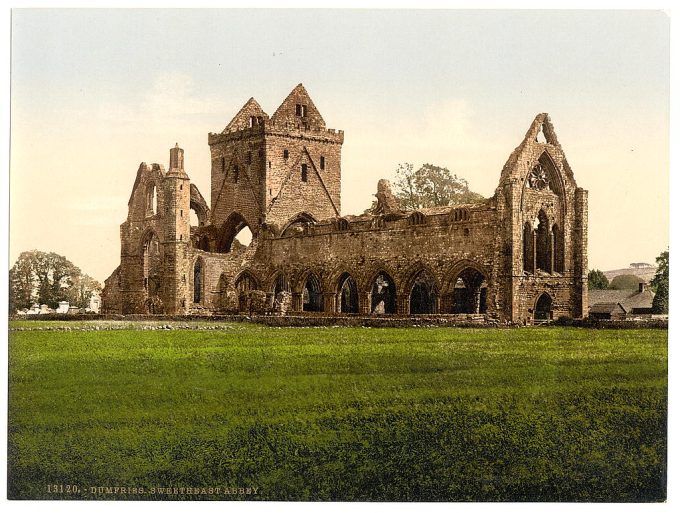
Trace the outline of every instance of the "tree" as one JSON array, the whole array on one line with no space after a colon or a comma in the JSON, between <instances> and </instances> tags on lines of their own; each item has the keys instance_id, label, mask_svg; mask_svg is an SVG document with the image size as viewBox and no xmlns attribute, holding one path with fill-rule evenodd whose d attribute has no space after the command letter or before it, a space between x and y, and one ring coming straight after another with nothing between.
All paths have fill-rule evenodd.
<instances>
[{"instance_id":1,"label":"tree","mask_svg":"<svg viewBox=\"0 0 680 513\"><path fill-rule=\"evenodd\" d=\"M669 286L669 251L665 250L656 258L657 270L653 279L651 280L650 285L656 289L656 293L653 300L652 308L654 313L664 314L668 314Z\"/></svg>"},{"instance_id":2,"label":"tree","mask_svg":"<svg viewBox=\"0 0 680 513\"><path fill-rule=\"evenodd\" d=\"M451 173L448 169L430 164L423 164L417 171L411 163L404 163L399 165L396 171L395 194L403 209L416 209L437 206L445 206L468 203L472 203L484 200L483 196L471 191L467 181L463 178Z\"/></svg>"},{"instance_id":3,"label":"tree","mask_svg":"<svg viewBox=\"0 0 680 513\"><path fill-rule=\"evenodd\" d=\"M10 314L19 309L29 308L33 303L46 304L55 309L59 302L65 300L76 306L87 307L92 294L101 291L101 286L97 281L85 274L76 266L66 258L53 252L48 253L35 250L22 252L9 273L10 288L9 301Z\"/></svg>"},{"instance_id":4,"label":"tree","mask_svg":"<svg viewBox=\"0 0 680 513\"><path fill-rule=\"evenodd\" d=\"M631 290L638 289L639 283L645 281L635 275L629 274L622 274L624 275L619 275L613 278L609 285L609 289L620 290Z\"/></svg>"},{"instance_id":5,"label":"tree","mask_svg":"<svg viewBox=\"0 0 680 513\"><path fill-rule=\"evenodd\" d=\"M598 269L591 269L588 275L588 286L589 290L598 290L607 289L609 285L609 281L603 272Z\"/></svg>"}]
</instances>

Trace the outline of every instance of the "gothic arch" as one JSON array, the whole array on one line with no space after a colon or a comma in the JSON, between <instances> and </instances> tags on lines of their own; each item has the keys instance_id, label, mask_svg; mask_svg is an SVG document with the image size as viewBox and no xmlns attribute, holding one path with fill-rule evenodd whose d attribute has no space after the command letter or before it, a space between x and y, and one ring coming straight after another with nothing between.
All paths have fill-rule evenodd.
<instances>
[{"instance_id":1,"label":"gothic arch","mask_svg":"<svg viewBox=\"0 0 680 513\"><path fill-rule=\"evenodd\" d=\"M234 211L224 222L219 229L217 236L217 243L215 251L219 253L227 253L231 251L231 247L236 237L241 230L247 227L253 235L253 239L255 238L255 234L243 215L239 212Z\"/></svg>"},{"instance_id":2,"label":"gothic arch","mask_svg":"<svg viewBox=\"0 0 680 513\"><path fill-rule=\"evenodd\" d=\"M203 304L205 297L205 263L202 257L197 257L192 266L192 278L191 282L192 286L192 302L195 304Z\"/></svg>"},{"instance_id":3,"label":"gothic arch","mask_svg":"<svg viewBox=\"0 0 680 513\"><path fill-rule=\"evenodd\" d=\"M565 191L564 181L557 165L552 157L545 149L538 158L531 164L531 168L524 179L523 190L532 188L532 178L536 179L538 174L533 171L543 172L547 181L544 188L550 190L560 197L564 197ZM536 185L540 190L540 183Z\"/></svg>"},{"instance_id":4,"label":"gothic arch","mask_svg":"<svg viewBox=\"0 0 680 513\"><path fill-rule=\"evenodd\" d=\"M140 252L142 267L142 284L146 298L152 298L160 296L161 290L162 264L162 246L155 230L149 227L144 233L140 240Z\"/></svg>"},{"instance_id":5,"label":"gothic arch","mask_svg":"<svg viewBox=\"0 0 680 513\"><path fill-rule=\"evenodd\" d=\"M300 212L290 218L285 224L283 229L281 230L280 235L281 237L293 234L291 229L295 226L301 225L316 224L317 220L310 214L306 212Z\"/></svg>"},{"instance_id":6,"label":"gothic arch","mask_svg":"<svg viewBox=\"0 0 680 513\"><path fill-rule=\"evenodd\" d=\"M247 269L240 272L236 277L234 281L235 287L238 293L246 292L252 290L260 290L260 282L254 273Z\"/></svg>"},{"instance_id":7,"label":"gothic arch","mask_svg":"<svg viewBox=\"0 0 680 513\"><path fill-rule=\"evenodd\" d=\"M290 292L292 291L289 279L288 279L286 274L282 271L276 271L273 276L269 279L267 289L271 291L274 297L281 292Z\"/></svg>"},{"instance_id":8,"label":"gothic arch","mask_svg":"<svg viewBox=\"0 0 680 513\"><path fill-rule=\"evenodd\" d=\"M406 291L408 291L409 297L409 314L433 314L438 313L439 307L440 286L433 273L423 267L412 275L407 281Z\"/></svg>"},{"instance_id":9,"label":"gothic arch","mask_svg":"<svg viewBox=\"0 0 680 513\"><path fill-rule=\"evenodd\" d=\"M546 321L552 319L552 309L554 300L548 292L544 292L538 295L534 303L533 314L534 321Z\"/></svg>"},{"instance_id":10,"label":"gothic arch","mask_svg":"<svg viewBox=\"0 0 680 513\"><path fill-rule=\"evenodd\" d=\"M397 314L397 289L393 277L386 271L381 269L373 275L373 278L368 283L369 287L368 290L371 300L370 313L375 314Z\"/></svg>"},{"instance_id":11,"label":"gothic arch","mask_svg":"<svg viewBox=\"0 0 680 513\"><path fill-rule=\"evenodd\" d=\"M420 262L417 262L408 268L406 272L402 273L399 277L399 283L397 286L398 293L402 295L408 295L411 291L415 282L418 278L420 274L425 273L429 276L436 289L437 293L442 289L441 284L435 272L428 266Z\"/></svg>"},{"instance_id":12,"label":"gothic arch","mask_svg":"<svg viewBox=\"0 0 680 513\"><path fill-rule=\"evenodd\" d=\"M486 313L487 309L488 291L488 273L484 267L473 261L467 260L463 260L456 263L449 274L446 283L445 295L447 300L445 310L446 313L464 313L469 314L482 313Z\"/></svg>"},{"instance_id":13,"label":"gothic arch","mask_svg":"<svg viewBox=\"0 0 680 513\"><path fill-rule=\"evenodd\" d=\"M319 274L311 270L302 273L302 278L298 284L298 290L301 295L302 303L301 307L302 311L318 312L322 312L324 307L323 300L323 289L321 279L319 278Z\"/></svg>"},{"instance_id":14,"label":"gothic arch","mask_svg":"<svg viewBox=\"0 0 680 513\"><path fill-rule=\"evenodd\" d=\"M336 305L338 313L359 313L359 298L358 289L356 281L349 272L344 272L337 278L337 283L335 288L336 292Z\"/></svg>"},{"instance_id":15,"label":"gothic arch","mask_svg":"<svg viewBox=\"0 0 680 513\"><path fill-rule=\"evenodd\" d=\"M397 290L395 277L399 276L397 269L392 266L389 262L382 260L380 261L374 262L362 271L361 278L357 280L358 288L365 293L370 293L377 275L382 272L388 274L395 283L395 295Z\"/></svg>"}]
</instances>

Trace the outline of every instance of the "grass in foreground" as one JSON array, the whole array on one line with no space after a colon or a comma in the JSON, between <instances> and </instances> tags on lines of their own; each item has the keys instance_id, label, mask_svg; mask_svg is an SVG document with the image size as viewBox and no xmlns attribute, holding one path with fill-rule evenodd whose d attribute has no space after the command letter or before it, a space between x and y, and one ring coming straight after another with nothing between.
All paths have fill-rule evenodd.
<instances>
[{"instance_id":1,"label":"grass in foreground","mask_svg":"<svg viewBox=\"0 0 680 513\"><path fill-rule=\"evenodd\" d=\"M515 329L511 330L316 328L269 328L242 324L239 331L198 331L14 332L10 334L9 495L13 498L101 498L136 499L239 498L275 500L506 501L656 501L665 499L667 388L667 331L655 330ZM258 495L225 496L149 495L149 489L160 487L258 487ZM145 494L90 494L90 486L143 487ZM78 485L75 494L48 493L48 485Z\"/></svg>"}]
</instances>

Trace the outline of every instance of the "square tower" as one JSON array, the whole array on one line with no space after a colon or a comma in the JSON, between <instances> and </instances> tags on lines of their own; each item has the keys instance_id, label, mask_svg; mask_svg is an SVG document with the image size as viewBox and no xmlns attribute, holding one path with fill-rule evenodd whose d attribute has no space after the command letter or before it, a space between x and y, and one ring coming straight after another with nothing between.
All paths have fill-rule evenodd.
<instances>
[{"instance_id":1,"label":"square tower","mask_svg":"<svg viewBox=\"0 0 680 513\"><path fill-rule=\"evenodd\" d=\"M302 84L298 84L270 118L253 98L246 103L221 133L208 135L212 161L211 178L211 223L218 228L237 214L255 235L263 223L284 227L290 220L303 213L316 220L340 216L341 148L344 137L343 132L327 128L324 120Z\"/></svg>"}]
</instances>

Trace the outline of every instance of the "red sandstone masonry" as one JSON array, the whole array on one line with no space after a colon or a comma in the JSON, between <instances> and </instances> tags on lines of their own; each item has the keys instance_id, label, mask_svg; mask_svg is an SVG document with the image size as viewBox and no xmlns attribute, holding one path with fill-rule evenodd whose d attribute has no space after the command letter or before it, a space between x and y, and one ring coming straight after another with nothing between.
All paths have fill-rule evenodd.
<instances>
[{"instance_id":1,"label":"red sandstone masonry","mask_svg":"<svg viewBox=\"0 0 680 513\"><path fill-rule=\"evenodd\" d=\"M344 132L330 129L302 85L297 86L270 118L252 97L221 133L207 136L212 157L210 209L183 169L183 150L171 149L171 169L167 173L158 165L141 164L131 194L128 219L121 225L121 266L104 282L103 312L141 315L153 311L170 315L219 315L225 294L242 294L254 288L265 292L271 304L277 283L291 292L294 312L315 303L327 314L337 314L343 307L367 315L373 310L377 274L389 277L394 286L395 312L403 315L424 307L432 315L471 310L470 316L483 309L487 318L523 323L542 316L584 318L587 306L587 192L578 188L548 116L540 113L503 168L495 196L479 204L376 215L340 217L341 152ZM255 237L247 251L228 252L237 230L248 225ZM200 210L202 227L189 227L189 208ZM149 211L149 192L156 186L157 212ZM149 241L158 239L160 255L151 253ZM546 142L537 142L541 132Z\"/></svg>"}]
</instances>

